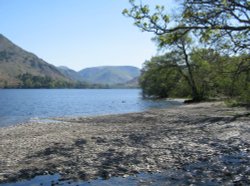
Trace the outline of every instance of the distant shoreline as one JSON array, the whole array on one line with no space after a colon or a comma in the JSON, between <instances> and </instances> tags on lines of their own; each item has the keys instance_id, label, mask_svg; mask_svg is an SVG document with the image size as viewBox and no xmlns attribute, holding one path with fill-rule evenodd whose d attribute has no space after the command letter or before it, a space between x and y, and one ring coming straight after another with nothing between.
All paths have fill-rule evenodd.
<instances>
[{"instance_id":1,"label":"distant shoreline","mask_svg":"<svg viewBox=\"0 0 250 186\"><path fill-rule=\"evenodd\" d=\"M33 123L3 128L0 128L0 183L11 182L32 178L37 175L52 174L59 174L65 179L74 179L87 180L99 177L108 178L114 176L125 176L145 172L160 172L172 169L181 170L183 175L178 182L173 178L172 183L204 183L200 180L207 182L207 178L214 179L215 183L228 184L234 183L237 177L237 183L250 184L249 173L246 169L250 166L250 139L249 135L250 125L249 110L242 108L229 108L220 102L211 102L207 103L191 104L169 109L154 109L146 112L92 117L64 118L59 119L63 123L47 123L40 125ZM227 163L222 157L240 154L244 154L239 162L232 165ZM187 166L195 163L203 163L187 171ZM192 176L198 171L202 171L198 177Z\"/></svg>"}]
</instances>

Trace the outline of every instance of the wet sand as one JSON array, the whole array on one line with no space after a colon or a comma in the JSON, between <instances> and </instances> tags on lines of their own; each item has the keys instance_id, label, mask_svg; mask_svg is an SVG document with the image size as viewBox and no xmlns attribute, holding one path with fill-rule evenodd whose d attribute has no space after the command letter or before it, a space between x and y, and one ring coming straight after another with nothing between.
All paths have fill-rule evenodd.
<instances>
[{"instance_id":1,"label":"wet sand","mask_svg":"<svg viewBox=\"0 0 250 186\"><path fill-rule=\"evenodd\" d=\"M85 180L90 180L100 177L107 179L116 176L126 177L140 173L168 173L166 183L190 184L201 183L242 184L250 184L250 111L244 108L229 108L220 102L192 104L169 109L159 109L138 113L94 117L64 118L56 118L57 122L39 123L32 123L4 128L0 128L0 183L13 182L32 178L38 175L60 174L62 179Z\"/></svg>"}]
</instances>

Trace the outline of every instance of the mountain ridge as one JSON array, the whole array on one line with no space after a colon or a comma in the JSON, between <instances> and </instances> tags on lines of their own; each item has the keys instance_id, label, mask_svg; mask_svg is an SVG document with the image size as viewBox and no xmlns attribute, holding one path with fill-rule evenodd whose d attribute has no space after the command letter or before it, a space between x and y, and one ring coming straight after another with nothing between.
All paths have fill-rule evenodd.
<instances>
[{"instance_id":1,"label":"mountain ridge","mask_svg":"<svg viewBox=\"0 0 250 186\"><path fill-rule=\"evenodd\" d=\"M69 68L70 67L64 66L58 66L57 68L63 75L67 77L73 81L77 81L84 82L84 80L77 71L74 70Z\"/></svg>"},{"instance_id":2,"label":"mountain ridge","mask_svg":"<svg viewBox=\"0 0 250 186\"><path fill-rule=\"evenodd\" d=\"M20 47L1 34L0 35L0 88L35 88L44 87L55 88L59 85L61 87L67 86L74 87L73 83L80 87L84 84L92 85L91 84L111 87L118 84L126 84L133 79L138 77L140 74L140 70L139 68L127 65L121 66L105 66L89 67L81 70L77 72L65 66L56 67L40 58L36 55Z\"/></svg>"},{"instance_id":3,"label":"mountain ridge","mask_svg":"<svg viewBox=\"0 0 250 186\"><path fill-rule=\"evenodd\" d=\"M90 83L105 84L110 84L108 85L117 84L125 83L140 75L140 69L136 67L130 66L100 66L98 67L89 67L79 71L80 74L85 80L86 81Z\"/></svg>"},{"instance_id":4,"label":"mountain ridge","mask_svg":"<svg viewBox=\"0 0 250 186\"><path fill-rule=\"evenodd\" d=\"M66 77L54 66L48 63L34 54L23 49L15 44L7 38L1 34L0 35L0 87L7 86L19 86L21 82L18 78L18 76L25 74L29 74L33 76L49 77L50 78L54 80L67 81L71 81Z\"/></svg>"}]
</instances>

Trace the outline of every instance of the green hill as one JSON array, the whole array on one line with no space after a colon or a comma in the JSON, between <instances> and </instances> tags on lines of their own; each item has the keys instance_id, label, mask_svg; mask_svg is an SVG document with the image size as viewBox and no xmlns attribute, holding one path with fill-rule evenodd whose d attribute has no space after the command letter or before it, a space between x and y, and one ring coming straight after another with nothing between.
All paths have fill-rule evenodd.
<instances>
[{"instance_id":1,"label":"green hill","mask_svg":"<svg viewBox=\"0 0 250 186\"><path fill-rule=\"evenodd\" d=\"M130 66L100 66L102 67L97 67L87 68L80 71L79 73L81 76L86 82L98 84L106 84L110 85L127 83L140 75L140 69L136 67Z\"/></svg>"},{"instance_id":2,"label":"green hill","mask_svg":"<svg viewBox=\"0 0 250 186\"><path fill-rule=\"evenodd\" d=\"M132 87L138 82L133 80L138 78L140 74L140 69L130 66L107 66L88 68L82 70L77 72L66 67L56 67L46 62L38 57L34 54L26 51L13 43L8 39L1 34L0 35L0 88L58 88L62 87L75 88L84 88L88 87L95 88L95 87L100 88L107 85L115 85L119 84L125 87Z\"/></svg>"},{"instance_id":3,"label":"green hill","mask_svg":"<svg viewBox=\"0 0 250 186\"><path fill-rule=\"evenodd\" d=\"M60 66L56 68L63 74L63 75L67 77L73 81L79 81L83 82L84 80L84 78L77 72L67 67L63 66Z\"/></svg>"},{"instance_id":4,"label":"green hill","mask_svg":"<svg viewBox=\"0 0 250 186\"><path fill-rule=\"evenodd\" d=\"M13 43L8 39L1 34L0 35L0 87L17 87L22 85L22 79L27 77L31 78L36 77L35 79L50 81L50 82L54 81L69 82L70 80L66 77L54 66L46 62L35 55L31 53L26 51Z\"/></svg>"}]
</instances>

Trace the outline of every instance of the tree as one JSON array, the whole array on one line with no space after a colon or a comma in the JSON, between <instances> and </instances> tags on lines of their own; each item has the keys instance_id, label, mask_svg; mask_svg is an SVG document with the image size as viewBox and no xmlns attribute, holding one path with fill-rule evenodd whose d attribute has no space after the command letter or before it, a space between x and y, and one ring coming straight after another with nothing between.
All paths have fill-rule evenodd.
<instances>
[{"instance_id":1,"label":"tree","mask_svg":"<svg viewBox=\"0 0 250 186\"><path fill-rule=\"evenodd\" d=\"M250 50L250 1L246 0L208 0L204 1L190 0L184 0L184 8L182 14L182 18L188 28L198 31L198 32L206 42L215 43L219 44L221 47L233 49L234 52L238 52L243 51Z\"/></svg>"},{"instance_id":2,"label":"tree","mask_svg":"<svg viewBox=\"0 0 250 186\"><path fill-rule=\"evenodd\" d=\"M250 0L207 0L203 1L195 0L181 0L179 4L181 10L178 15L172 15L167 13L164 6L157 5L153 12L148 5L138 4L137 5L135 0L130 0L131 8L130 10L124 9L123 14L134 19L134 24L144 31L152 32L159 36L171 33L180 32L180 31L184 34L191 32L195 32L199 37L201 41L218 46L222 49L230 48L235 52L243 52L250 51Z\"/></svg>"},{"instance_id":3,"label":"tree","mask_svg":"<svg viewBox=\"0 0 250 186\"><path fill-rule=\"evenodd\" d=\"M190 58L190 54L192 50L192 45L193 43L191 37L189 37L187 33L183 33L182 31L178 31L178 32L166 34L155 38L155 39L160 47L162 48L167 46L168 47L175 53L175 62L178 69L183 78L184 78L190 87L192 91L192 97L193 101L199 101L203 99L203 97L197 86L196 82L194 78L194 67L191 63Z\"/></svg>"},{"instance_id":4,"label":"tree","mask_svg":"<svg viewBox=\"0 0 250 186\"><path fill-rule=\"evenodd\" d=\"M250 50L250 1L246 0L207 0L203 1L193 0L179 0L180 12L176 15L172 15L167 13L164 6L157 5L153 11L149 5L137 4L135 0L130 0L131 8L123 10L123 14L134 19L134 24L143 31L152 32L157 36L154 38L160 49L168 47L168 51L176 51L179 55L177 65L183 64L184 68L178 68L180 72L192 90L192 97L195 102L203 99L211 93L211 84L220 86L220 88L224 86L223 94L227 91L231 96L239 95L239 91L235 90L236 85L242 84L237 79L244 80L246 89L238 89L242 91L241 95L245 95L247 90L250 70L249 56ZM203 51L199 52L207 58L205 61L202 56L194 55L194 49L198 46L193 43L199 43L202 47L211 48L210 53L215 50L230 61L233 61L232 55L240 57L240 62L227 65L227 68L231 69L223 79L217 74L210 70L216 66ZM209 78L204 77L204 73L213 74ZM218 83L215 78L221 79L223 83ZM190 42L192 37L194 42ZM215 91L220 91L217 87ZM222 56L218 59L222 60Z\"/></svg>"},{"instance_id":5,"label":"tree","mask_svg":"<svg viewBox=\"0 0 250 186\"><path fill-rule=\"evenodd\" d=\"M141 86L143 91L142 92L144 97L155 97L159 98L174 97L187 97L190 95L190 91L187 91L187 87L184 79L180 72L180 67L176 63L175 59L176 57L176 53L172 52L166 54L162 56L158 56L154 57L149 61L146 61L142 70L142 74L139 81L140 85Z\"/></svg>"},{"instance_id":6,"label":"tree","mask_svg":"<svg viewBox=\"0 0 250 186\"><path fill-rule=\"evenodd\" d=\"M200 101L206 99L210 97L216 97L224 95L221 90L224 84L220 81L222 76L218 62L223 62L224 57L220 56L218 53L211 49L194 49L190 51L188 59L185 58L185 55L182 50L177 50L177 49L162 56L153 57L150 61L145 62L140 80L140 84L143 90L143 94L150 97L151 96L163 98L164 97L191 97L195 101ZM192 74L192 77L189 75Z\"/></svg>"},{"instance_id":7,"label":"tree","mask_svg":"<svg viewBox=\"0 0 250 186\"><path fill-rule=\"evenodd\" d=\"M224 81L227 80L227 84L224 84L224 86L227 91L225 91L226 95L232 98L236 98L239 102L248 103L249 105L250 101L250 55L248 54L242 54L244 55L229 57L228 55L224 61L225 65L224 66L224 73L226 76Z\"/></svg>"}]
</instances>

